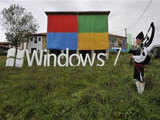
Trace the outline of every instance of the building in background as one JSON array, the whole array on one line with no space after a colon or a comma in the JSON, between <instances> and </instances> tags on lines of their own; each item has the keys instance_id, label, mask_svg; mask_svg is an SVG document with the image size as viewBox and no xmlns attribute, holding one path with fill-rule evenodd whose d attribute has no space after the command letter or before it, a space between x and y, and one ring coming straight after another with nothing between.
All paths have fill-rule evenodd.
<instances>
[{"instance_id":1,"label":"building in background","mask_svg":"<svg viewBox=\"0 0 160 120\"><path fill-rule=\"evenodd\" d=\"M117 48L122 48L122 52L127 52L128 47L127 46L127 38L126 37L113 34L109 34L109 40L110 52L112 52L116 51Z\"/></svg>"},{"instance_id":2,"label":"building in background","mask_svg":"<svg viewBox=\"0 0 160 120\"><path fill-rule=\"evenodd\" d=\"M34 51L32 50L36 50L38 51L42 50L47 49L47 33L37 33L30 35L30 37L28 39L27 45L27 49L28 49L30 53ZM126 37L113 34L109 34L109 48L110 52L116 51L115 50L115 48L120 48L120 47L122 48L122 52L126 52L128 47L127 46L127 41ZM1 50L4 49L2 50L7 50L12 46L7 42L0 42L0 46ZM24 47L24 44L22 44L18 47L21 49L25 48Z\"/></svg>"},{"instance_id":3,"label":"building in background","mask_svg":"<svg viewBox=\"0 0 160 120\"><path fill-rule=\"evenodd\" d=\"M47 49L47 33L39 33L35 34L32 34L29 38L27 45L27 47L29 50L29 52L33 52L33 50L37 50L38 51L42 50ZM120 48L120 47L122 48L122 52L126 52L127 50L127 41L126 37L113 34L109 34L109 46L110 52L116 51L115 50L115 48Z\"/></svg>"},{"instance_id":4,"label":"building in background","mask_svg":"<svg viewBox=\"0 0 160 120\"><path fill-rule=\"evenodd\" d=\"M39 52L41 50L47 49L46 43L47 45L46 35L48 34L44 33L35 33L37 34L33 34L29 36L27 44L27 49L28 49L30 53L34 51L32 50L37 50Z\"/></svg>"},{"instance_id":5,"label":"building in background","mask_svg":"<svg viewBox=\"0 0 160 120\"><path fill-rule=\"evenodd\" d=\"M7 42L0 42L0 48L9 48L9 43Z\"/></svg>"},{"instance_id":6,"label":"building in background","mask_svg":"<svg viewBox=\"0 0 160 120\"><path fill-rule=\"evenodd\" d=\"M7 53L7 51L9 48L10 47L8 42L0 42L0 57L2 55L6 55Z\"/></svg>"}]
</instances>

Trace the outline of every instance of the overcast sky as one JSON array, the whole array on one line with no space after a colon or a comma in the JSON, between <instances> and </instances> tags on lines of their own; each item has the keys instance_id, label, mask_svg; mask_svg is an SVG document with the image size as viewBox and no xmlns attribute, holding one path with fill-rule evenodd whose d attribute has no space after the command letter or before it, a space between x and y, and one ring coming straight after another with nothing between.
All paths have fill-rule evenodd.
<instances>
[{"instance_id":1,"label":"overcast sky","mask_svg":"<svg viewBox=\"0 0 160 120\"><path fill-rule=\"evenodd\" d=\"M71 11L105 11L103 10L111 11L111 13L109 16L109 33L111 33L121 35L125 35L124 29L127 28L128 33L130 33L135 37L140 31L144 31L144 33L146 32L149 26L151 21L154 21L156 24L156 29L159 29L160 27L158 23L159 21L160 23L160 0L0 0L0 12L1 12L3 8L8 8L11 4L16 3L17 3L24 7L30 12L32 12L33 15L36 19L40 26L38 32L46 32L47 30L47 17L44 12L47 11L66 11L64 10ZM5 32L1 24L0 25L0 41L4 41L4 32ZM156 34L156 39L158 39L158 34Z\"/></svg>"}]
</instances>

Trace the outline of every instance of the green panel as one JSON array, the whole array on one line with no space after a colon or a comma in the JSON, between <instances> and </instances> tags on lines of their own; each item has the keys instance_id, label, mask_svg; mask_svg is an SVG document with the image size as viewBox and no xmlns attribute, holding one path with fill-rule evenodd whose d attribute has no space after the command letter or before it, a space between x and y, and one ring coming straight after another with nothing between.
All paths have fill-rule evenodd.
<instances>
[{"instance_id":1,"label":"green panel","mask_svg":"<svg viewBox=\"0 0 160 120\"><path fill-rule=\"evenodd\" d=\"M106 15L79 15L78 18L78 32L84 33L88 32L86 33L91 32L97 32L95 33L100 32L108 32L108 16Z\"/></svg>"}]
</instances>

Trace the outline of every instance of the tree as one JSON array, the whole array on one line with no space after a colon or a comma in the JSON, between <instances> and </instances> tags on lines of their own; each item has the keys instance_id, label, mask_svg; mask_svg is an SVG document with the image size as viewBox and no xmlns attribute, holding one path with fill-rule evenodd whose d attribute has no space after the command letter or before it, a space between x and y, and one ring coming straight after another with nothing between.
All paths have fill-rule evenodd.
<instances>
[{"instance_id":1,"label":"tree","mask_svg":"<svg viewBox=\"0 0 160 120\"><path fill-rule=\"evenodd\" d=\"M4 8L2 11L2 22L4 27L6 31L6 33L5 33L7 41L11 43L14 46L18 47L20 44L21 43L26 42L28 35L36 32L39 26L38 25L36 22L36 21L31 13L32 12L27 12L25 8L22 7L17 4L13 4L8 8Z\"/></svg>"},{"instance_id":2,"label":"tree","mask_svg":"<svg viewBox=\"0 0 160 120\"><path fill-rule=\"evenodd\" d=\"M151 52L153 57L156 58L160 58L160 47L158 47L154 48Z\"/></svg>"}]
</instances>

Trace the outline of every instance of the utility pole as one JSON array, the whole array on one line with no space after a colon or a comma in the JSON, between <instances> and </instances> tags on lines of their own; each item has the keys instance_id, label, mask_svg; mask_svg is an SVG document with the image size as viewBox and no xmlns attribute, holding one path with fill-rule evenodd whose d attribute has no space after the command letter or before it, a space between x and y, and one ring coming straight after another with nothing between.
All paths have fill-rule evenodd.
<instances>
[{"instance_id":1,"label":"utility pole","mask_svg":"<svg viewBox=\"0 0 160 120\"><path fill-rule=\"evenodd\" d=\"M127 39L127 28L123 29L125 30L125 36Z\"/></svg>"},{"instance_id":2,"label":"utility pole","mask_svg":"<svg viewBox=\"0 0 160 120\"><path fill-rule=\"evenodd\" d=\"M125 44L127 50L128 46L127 41L128 43L127 38L127 28L124 29L125 33L125 39L126 43L125 41L126 46Z\"/></svg>"}]
</instances>

